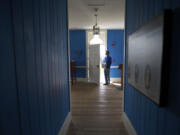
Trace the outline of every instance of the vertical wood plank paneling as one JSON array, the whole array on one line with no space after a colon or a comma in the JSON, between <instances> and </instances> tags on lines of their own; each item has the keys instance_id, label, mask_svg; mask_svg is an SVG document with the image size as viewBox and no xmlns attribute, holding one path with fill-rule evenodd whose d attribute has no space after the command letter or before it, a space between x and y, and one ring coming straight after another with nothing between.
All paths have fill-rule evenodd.
<instances>
[{"instance_id":1,"label":"vertical wood plank paneling","mask_svg":"<svg viewBox=\"0 0 180 135\"><path fill-rule=\"evenodd\" d=\"M57 53L60 52L60 57L57 58L58 69L57 70L59 74L62 74L63 68L64 67L60 66L60 63L64 61L61 60L63 56L63 54L62 50L65 50L61 48L64 46L57 46ZM56 92L57 95L61 95L62 97L61 99L57 98L57 102L60 102L62 107L64 108L64 91L63 93L60 91L63 86L62 85L62 81L57 81L57 87L60 89L57 91ZM62 122L63 124L63 119L59 119L59 117L63 117L63 113L61 112L60 108L58 109L56 114L58 119L56 121L56 125L55 129L56 135L58 131L58 127L61 126ZM61 27L63 24L62 25L61 19L62 14L57 14L56 18L57 22L57 32L59 37L61 37L64 35L61 35L61 29L62 31ZM55 10L56 8L56 13L60 12L64 13L63 12L63 11L61 3L63 1L56 1L57 4L54 6L56 6ZM59 38L57 38L58 43L62 44L61 43L61 39ZM60 76L57 76L57 80L61 79L60 78ZM61 25L59 25L60 23ZM64 64L66 64L65 62ZM61 8L61 11L60 10Z\"/></svg>"},{"instance_id":2,"label":"vertical wood plank paneling","mask_svg":"<svg viewBox=\"0 0 180 135\"><path fill-rule=\"evenodd\" d=\"M179 7L180 5L179 0L173 0L172 3L172 8L175 9Z\"/></svg>"},{"instance_id":3,"label":"vertical wood plank paneling","mask_svg":"<svg viewBox=\"0 0 180 135\"><path fill-rule=\"evenodd\" d=\"M52 61L51 56L52 52L51 47L52 43L51 45L52 38L51 40L51 33L50 28L51 30L50 19L50 7L49 0L46 0L45 3L47 12L46 15L46 22L47 26L46 24L47 30L47 45L48 43L47 50L47 60L49 64L48 65L48 81L49 85L48 96L49 101L48 106L48 110L49 120L48 125L50 128L49 127L50 133L54 134L53 126L52 121L53 123L52 116L52 109L51 111L52 107L51 108L52 104L52 92L51 92L53 84L52 86L52 74L51 76L52 70Z\"/></svg>"},{"instance_id":4,"label":"vertical wood plank paneling","mask_svg":"<svg viewBox=\"0 0 180 135\"><path fill-rule=\"evenodd\" d=\"M144 125L143 125L142 121L143 115L143 109L142 109L139 107L139 122L138 125L142 125L139 129L140 134L142 134L142 130ZM140 97L138 103L139 101L139 106L140 106L142 107L143 105L142 101L142 97Z\"/></svg>"},{"instance_id":5,"label":"vertical wood plank paneling","mask_svg":"<svg viewBox=\"0 0 180 135\"><path fill-rule=\"evenodd\" d=\"M65 8L69 5L67 5L67 1L60 1L62 2L61 6L63 11L62 18L62 20L65 20L61 22L63 23L61 24L63 24L61 29L62 31L61 36L62 34L65 40L64 39L62 43L63 45L63 50L67 50L63 52L63 61L65 64L64 63L64 67L63 69L67 72L63 72L65 77L65 79L63 80L64 82L63 85L64 83L63 87L66 87L64 88L69 89L69 86L67 81L64 81L70 79L69 78L69 73L68 75L69 69L69 64L67 60L68 58L68 38L67 33L68 35L68 28L67 30L68 26L67 17L68 16L67 12L67 8ZM69 102L65 102L64 110L67 111L70 109L70 99L66 98L69 97L69 92L71 91L64 91L64 97L66 101L67 101ZM65 113L63 113L64 116L63 117L65 118ZM66 34L66 35L64 34L65 32ZM67 6L62 6L65 5ZM65 28L67 29L62 29ZM64 123L64 120L63 121Z\"/></svg>"},{"instance_id":6,"label":"vertical wood plank paneling","mask_svg":"<svg viewBox=\"0 0 180 135\"><path fill-rule=\"evenodd\" d=\"M18 1L12 1L13 15L14 36L14 44L15 48L16 64L17 82L19 97L20 109L22 128L22 134L26 134L29 135L31 134L30 127L30 117L29 102L27 87L27 70L26 59L24 41L24 29L23 12L23 8L22 1L20 0L16 0Z\"/></svg>"},{"instance_id":7,"label":"vertical wood plank paneling","mask_svg":"<svg viewBox=\"0 0 180 135\"><path fill-rule=\"evenodd\" d=\"M40 31L39 26L39 1L37 0L33 0L32 3L33 4L32 7L34 10L32 11L33 13L33 26L34 30L33 28L34 34L34 46L35 52L34 50L35 59L35 63L36 67L35 68L35 72L34 72L35 74L34 79L36 83L36 96L37 100L36 109L35 108L37 115L37 126L38 130L36 130L37 132L37 134L42 134L41 120L40 105L41 107L40 100L40 90L41 86L40 86L41 84L39 79L40 79L38 75L39 69L39 43L40 45L39 38Z\"/></svg>"},{"instance_id":8,"label":"vertical wood plank paneling","mask_svg":"<svg viewBox=\"0 0 180 135\"><path fill-rule=\"evenodd\" d=\"M38 39L39 37L39 42L36 48L37 48L38 58L38 72L37 70L38 74L39 86L40 87L39 91L40 99L40 108L39 112L40 110L41 122L41 126L42 130L41 130L42 135L45 134L47 134L46 118L45 101L44 103L45 99L45 96L43 90L44 90L43 79L43 72L42 68L43 70L42 55L42 48L41 44L43 43L42 38L43 38L42 35L42 29L43 29L41 24L42 22L41 18L43 18L40 16L44 15L42 13L42 7L41 2L42 1L38 0L39 2L39 8L38 6L39 10L39 34Z\"/></svg>"},{"instance_id":9,"label":"vertical wood plank paneling","mask_svg":"<svg viewBox=\"0 0 180 135\"><path fill-rule=\"evenodd\" d=\"M40 34L41 38L40 36L41 43L40 47L41 51L41 60L42 68L41 66L42 74L42 86L43 86L41 91L42 95L42 100L41 98L43 105L43 111L44 113L42 114L44 119L43 121L44 123L44 132L45 130L44 134L47 135L48 135L48 118L47 120L48 113L47 115L48 111L46 106L47 106L46 102L47 104L46 90L47 92L47 73L46 52L47 47L46 44L46 34L45 17L45 7L44 3L45 4L43 0L40 0Z\"/></svg>"},{"instance_id":10,"label":"vertical wood plank paneling","mask_svg":"<svg viewBox=\"0 0 180 135\"><path fill-rule=\"evenodd\" d=\"M47 40L46 38L47 46L47 50L46 54L47 52L47 56L48 66L47 64L48 72L48 78L47 82L48 80L48 86L47 97L50 101L51 95L51 90L52 86L51 81L51 74L50 76L51 72L51 65L50 67L51 62L49 58L51 54L49 50L50 48L50 44L51 46L50 41L50 25L49 21L50 23L49 12L50 12L49 10L50 6L49 8L49 2L50 1L46 0L43 2L45 3L46 11L46 34ZM53 129L53 127L51 123L52 119L51 104L51 102L48 102L47 106L48 114L49 118L48 116L48 126L52 128L49 128L49 132L53 134L54 134Z\"/></svg>"},{"instance_id":11,"label":"vertical wood plank paneling","mask_svg":"<svg viewBox=\"0 0 180 135\"><path fill-rule=\"evenodd\" d=\"M51 39L52 37L51 49L52 54L51 59L52 68L51 66L52 73L52 77L51 75L52 79L52 87L51 91L52 89L51 95L52 93L52 107L51 107L52 109L51 114L52 112L51 116L52 114L52 121L53 131L52 131L54 135L55 133L55 128L54 130L55 126L54 128L55 124L54 124L55 122L54 121L55 117L54 112L55 108L54 110L55 106L55 101L53 100L54 98L54 94L55 88L54 90L55 82L55 76L54 61L54 51L55 39L54 41L55 34L54 30L55 24L53 23L52 22L54 22L54 16L55 18L54 11L54 1L51 1L51 5L50 3L51 7L50 6L51 11L50 9L51 15L52 16L51 19L52 26L51 28L51 32L52 36Z\"/></svg>"},{"instance_id":12,"label":"vertical wood plank paneling","mask_svg":"<svg viewBox=\"0 0 180 135\"><path fill-rule=\"evenodd\" d=\"M69 83L68 78L67 35L67 27L66 0L44 0L19 0L15 1L12 1L13 17L14 37L14 41L16 60L17 83L19 95L21 120L22 124L22 135L32 135L30 134L39 135L56 135L63 123L66 116L69 111Z\"/></svg>"},{"instance_id":13,"label":"vertical wood plank paneling","mask_svg":"<svg viewBox=\"0 0 180 135\"><path fill-rule=\"evenodd\" d=\"M55 102L55 106L54 110L56 110L57 106L58 108L57 101L57 97L58 83L58 66L59 66L58 62L57 51L57 47L59 34L57 30L58 30L57 17L57 9L56 11L57 7L56 9L57 4L55 0L54 2L54 7L55 15L54 19L55 25L55 31L54 29L55 33L55 44L54 48L55 60L55 74L56 72L55 77L55 89L54 93L55 97L54 95ZM55 118L57 118L57 111L53 111L56 113L54 113L55 117L54 121L54 125L57 126L57 121L59 121ZM56 131L56 127L54 127L55 133Z\"/></svg>"},{"instance_id":14,"label":"vertical wood plank paneling","mask_svg":"<svg viewBox=\"0 0 180 135\"><path fill-rule=\"evenodd\" d=\"M171 9L172 7L173 0L165 0L163 1L164 7L164 9ZM177 3L178 3L178 2L177 1Z\"/></svg>"},{"instance_id":15,"label":"vertical wood plank paneling","mask_svg":"<svg viewBox=\"0 0 180 135\"><path fill-rule=\"evenodd\" d=\"M143 23L144 16L143 18L144 14L144 0L140 0L140 6L143 8L140 8L140 25L144 24Z\"/></svg>"},{"instance_id":16,"label":"vertical wood plank paneling","mask_svg":"<svg viewBox=\"0 0 180 135\"><path fill-rule=\"evenodd\" d=\"M57 51L60 52L60 57L58 57L58 62L57 60L58 64L57 62L58 66L58 74L59 74L63 73L61 72L63 68L60 66L61 58L62 57L61 46L57 46ZM60 108L57 108L57 117L58 119L56 120L57 126L55 130L56 130L57 133L58 131L57 132L58 128L60 125L61 127L61 122L59 118L62 117L63 113L62 113ZM60 21L60 17L63 15L61 14L62 15L58 14L57 15L57 25L58 23L57 27L57 30L59 34L59 38L60 36L61 37L60 33L61 29L60 26L62 26L62 23ZM59 90L57 91L57 95L61 96L64 94L60 92L62 91L60 91L62 87L61 84L62 84L60 80L60 76L57 76L59 81L58 82L58 88ZM57 1L57 5L56 3L57 9L56 7L57 13L59 12L63 12L59 10L61 9L62 11L62 8L60 4L60 1ZM63 106L63 99L57 98L57 102L62 104L60 105ZM58 43L61 43L60 37L59 39L58 37Z\"/></svg>"},{"instance_id":17,"label":"vertical wood plank paneling","mask_svg":"<svg viewBox=\"0 0 180 135\"><path fill-rule=\"evenodd\" d=\"M179 43L179 39L174 37L179 37L176 35L179 35L177 31L179 31L178 11L173 11L177 13L177 14L173 21L174 22L173 27L173 37L172 62L171 83L170 88L171 90L169 94L169 105L164 108L160 108L154 104L148 99L138 92L133 88L127 84L127 73L125 76L125 82L126 80L125 89L125 111L133 124L139 135L170 135L168 134L178 135L180 132L179 108L177 107L180 102L178 97L180 93L178 90L179 86L174 79L175 77L178 82L179 78L178 72L176 67L179 67L179 62L177 62L177 55L180 48L176 45ZM180 6L180 2L175 0L171 1L172 0L154 0L150 1L146 0L140 1L142 0L127 0L126 17L126 46L128 42L128 35L136 30L140 25L148 20L153 16L164 9L171 8L176 8ZM126 64L127 62L127 56L128 54L126 53ZM126 52L129 52L127 47L126 47ZM136 24L132 24L133 21ZM126 68L127 70L127 64Z\"/></svg>"},{"instance_id":18,"label":"vertical wood plank paneling","mask_svg":"<svg viewBox=\"0 0 180 135\"><path fill-rule=\"evenodd\" d=\"M0 10L1 8L0 17L1 18L0 25L0 108L1 106L0 115L0 134L3 135L10 135L8 134L20 135L21 133L20 129L21 129L20 117L19 112L19 106L18 95L16 80L15 61L14 47L14 43L13 38L14 38L13 33L12 18L13 20L12 11L12 7L10 0L1 0L0 3Z\"/></svg>"},{"instance_id":19,"label":"vertical wood plank paneling","mask_svg":"<svg viewBox=\"0 0 180 135\"><path fill-rule=\"evenodd\" d=\"M27 87L29 102L30 116L31 130L31 134L37 134L39 130L38 121L38 113L37 108L38 110L37 93L37 84L35 80L36 76L35 73L36 69L35 56L34 35L33 18L33 5L32 1L26 0L24 0L22 4L23 6L23 11L24 29L24 42L26 59L27 67L27 79L28 77L27 83Z\"/></svg>"},{"instance_id":20,"label":"vertical wood plank paneling","mask_svg":"<svg viewBox=\"0 0 180 135\"><path fill-rule=\"evenodd\" d=\"M133 19L135 23L133 30L134 29L135 30L137 28L139 20L134 18L136 17L140 17L136 15L138 15L138 8L137 4L138 6L138 1L133 3L137 6L134 6L134 11L135 17L134 15Z\"/></svg>"},{"instance_id":21,"label":"vertical wood plank paneling","mask_svg":"<svg viewBox=\"0 0 180 135\"><path fill-rule=\"evenodd\" d=\"M138 115L139 119L137 123L138 125L139 132L142 133L142 125L141 127L142 123L142 114L141 114L143 110L142 110L140 106L142 106L141 98L139 98L138 101L138 113L139 117Z\"/></svg>"},{"instance_id":22,"label":"vertical wood plank paneling","mask_svg":"<svg viewBox=\"0 0 180 135\"><path fill-rule=\"evenodd\" d=\"M149 124L148 126L147 121L149 121L149 103L146 99L146 106L145 110L146 108L145 113L145 135L148 135L149 131Z\"/></svg>"},{"instance_id":23,"label":"vertical wood plank paneling","mask_svg":"<svg viewBox=\"0 0 180 135\"><path fill-rule=\"evenodd\" d=\"M175 135L173 134L177 135L178 134L179 126L179 120L178 122L179 118L173 115L167 115L167 119L166 117L167 121L167 123L168 123L170 124L166 127L165 131L166 129L166 134L164 135L168 135L169 133L170 130L171 132L171 134ZM171 113L170 111L169 113Z\"/></svg>"},{"instance_id":24,"label":"vertical wood plank paneling","mask_svg":"<svg viewBox=\"0 0 180 135\"><path fill-rule=\"evenodd\" d=\"M147 8L148 12L148 19L149 19L153 16L154 8L153 1L155 0L152 0L148 2L148 10Z\"/></svg>"},{"instance_id":25,"label":"vertical wood plank paneling","mask_svg":"<svg viewBox=\"0 0 180 135\"><path fill-rule=\"evenodd\" d=\"M167 125L164 123L167 123L167 119L166 121L167 116L167 112L163 109L159 109L158 111L159 111L158 115L159 119L158 126L159 124L158 128L159 126L158 130L159 128L158 133L158 134L162 135L160 134L165 135L166 134L166 130L163 130L167 128Z\"/></svg>"},{"instance_id":26,"label":"vertical wood plank paneling","mask_svg":"<svg viewBox=\"0 0 180 135\"><path fill-rule=\"evenodd\" d=\"M42 74L41 69L41 54L40 43L41 45L40 38L40 27L39 23L40 25L39 14L39 0L33 0L33 14L34 30L34 38L35 54L36 69L35 72L35 80L37 84L37 89L36 87L37 93L37 102L38 102L36 110L38 114L39 131L38 129L37 132L37 133L41 135L42 134L44 134L43 128L44 126L42 114L43 112L42 106L42 102L41 97L42 97L41 93L42 87L42 82L41 78Z\"/></svg>"},{"instance_id":27,"label":"vertical wood plank paneling","mask_svg":"<svg viewBox=\"0 0 180 135\"><path fill-rule=\"evenodd\" d=\"M146 124L145 117L146 119L146 110L147 104L146 106L147 102L147 101L145 97L143 97L142 100L143 105L142 108L143 106L143 111L142 124L143 125L142 128L142 134L145 134Z\"/></svg>"},{"instance_id":28,"label":"vertical wood plank paneling","mask_svg":"<svg viewBox=\"0 0 180 135\"><path fill-rule=\"evenodd\" d=\"M55 37L55 49L54 47L55 51L55 66L56 64L55 69L55 73L56 71L55 78L55 111L58 106L57 97L58 90L59 88L58 84L59 82L58 77L59 69L58 56L58 52L59 54L58 49L58 37L60 37L58 31L58 26L59 24L57 22L57 14L58 16L57 7L58 9L57 4L59 3L55 0L54 3L55 19L54 17L55 27L55 34L56 32ZM54 119L55 125L55 132L57 135L56 131L56 127L58 123L58 119ZM56 110L55 113L55 118L58 118L58 115Z\"/></svg>"},{"instance_id":29,"label":"vertical wood plank paneling","mask_svg":"<svg viewBox=\"0 0 180 135\"><path fill-rule=\"evenodd\" d=\"M3 135L11 134L18 135L57 135L67 115L70 110L69 99L68 55L67 39L67 0L15 0L17 1L9 0L3 0L0 2L1 12L0 14L1 18L0 24L1 33L0 40L1 44L0 49L0 60L1 64L0 71L0 86L1 90L0 95L0 103L2 111L0 113L0 134Z\"/></svg>"},{"instance_id":30,"label":"vertical wood plank paneling","mask_svg":"<svg viewBox=\"0 0 180 135\"><path fill-rule=\"evenodd\" d=\"M134 106L133 110L135 110L134 113L134 115L137 117L134 118L134 122L136 126L136 128L137 130L139 125L137 124L139 119L138 118L138 113L137 115L138 111L138 105L137 98L138 100L137 92L135 91L131 91L133 92L134 100L137 102L133 102L133 108Z\"/></svg>"},{"instance_id":31,"label":"vertical wood plank paneling","mask_svg":"<svg viewBox=\"0 0 180 135\"><path fill-rule=\"evenodd\" d=\"M143 0L143 4L144 8L143 13L144 11L143 19L144 17L143 22L146 22L148 19L148 10L149 6L147 4L146 0Z\"/></svg>"},{"instance_id":32,"label":"vertical wood plank paneling","mask_svg":"<svg viewBox=\"0 0 180 135\"><path fill-rule=\"evenodd\" d=\"M51 124L52 128L54 125L53 119L54 119L53 111L54 107L54 99L53 101L54 95L53 96L54 86L54 75L53 60L53 52L54 36L54 26L53 19L54 15L53 10L53 5L52 0L49 0L50 18L49 16L50 20L50 44L49 48L50 54L50 69L49 67L50 71L49 75L50 77L51 87L50 91L51 99L50 97L51 101L51 121L52 119ZM52 129L53 135L54 133L54 129Z\"/></svg>"}]
</instances>

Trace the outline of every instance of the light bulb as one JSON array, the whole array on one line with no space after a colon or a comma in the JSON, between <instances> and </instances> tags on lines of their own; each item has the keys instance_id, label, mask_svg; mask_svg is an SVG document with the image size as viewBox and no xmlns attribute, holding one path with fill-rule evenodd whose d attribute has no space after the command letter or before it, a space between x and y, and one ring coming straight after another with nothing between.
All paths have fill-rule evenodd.
<instances>
[{"instance_id":1,"label":"light bulb","mask_svg":"<svg viewBox=\"0 0 180 135\"><path fill-rule=\"evenodd\" d=\"M90 43L90 45L98 45L96 44L102 45L103 43L102 39L100 39L99 35L95 34L91 40Z\"/></svg>"}]
</instances>

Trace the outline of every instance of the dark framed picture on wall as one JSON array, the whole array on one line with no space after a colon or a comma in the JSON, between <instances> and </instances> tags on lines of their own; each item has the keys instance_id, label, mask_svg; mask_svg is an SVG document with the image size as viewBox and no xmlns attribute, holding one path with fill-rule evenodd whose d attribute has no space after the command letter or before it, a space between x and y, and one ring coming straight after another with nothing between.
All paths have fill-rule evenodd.
<instances>
[{"instance_id":1,"label":"dark framed picture on wall","mask_svg":"<svg viewBox=\"0 0 180 135\"><path fill-rule=\"evenodd\" d=\"M168 86L170 57L171 39L171 11L169 10L165 10L154 17L144 24L128 37L128 83L148 98L155 103L160 106L165 106L167 103Z\"/></svg>"}]
</instances>

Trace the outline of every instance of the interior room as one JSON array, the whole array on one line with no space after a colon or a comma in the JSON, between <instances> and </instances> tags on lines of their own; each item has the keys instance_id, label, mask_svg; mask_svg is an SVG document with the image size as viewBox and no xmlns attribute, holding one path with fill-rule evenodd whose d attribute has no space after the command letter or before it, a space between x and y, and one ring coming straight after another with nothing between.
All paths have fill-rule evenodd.
<instances>
[{"instance_id":1,"label":"interior room","mask_svg":"<svg viewBox=\"0 0 180 135\"><path fill-rule=\"evenodd\" d=\"M110 50L110 55L112 58L112 63L111 67L110 76L111 83L120 84L122 75L122 69L118 69L120 64L123 64L124 50L124 11L125 5L124 7L125 1L123 0L114 0L110 1L100 0L95 1L89 0L69 0L69 6L68 10L69 16L69 23L70 55L70 59L75 65L73 66L74 68L73 78L79 81L99 83L105 83L104 70L102 66L104 59L106 50ZM100 29L98 33L100 40L104 41L101 44L97 42L100 46L99 51L95 54L92 48L94 45L90 43L93 38L94 33L93 26L97 24L98 29ZM93 72L95 74L90 74ZM117 14L115 13L120 12ZM98 48L94 49L97 50Z\"/></svg>"},{"instance_id":2,"label":"interior room","mask_svg":"<svg viewBox=\"0 0 180 135\"><path fill-rule=\"evenodd\" d=\"M180 68L180 40L179 36L180 26L180 0L0 0L0 98L0 135L112 135L180 135Z\"/></svg>"},{"instance_id":3,"label":"interior room","mask_svg":"<svg viewBox=\"0 0 180 135\"><path fill-rule=\"evenodd\" d=\"M124 16L125 10L125 0L92 0L68 0L69 27L70 52L71 78L71 98L72 120L68 133L68 135L75 134L116 134L120 133L126 135L127 132L121 120L123 96L123 77L124 45L124 24L125 20ZM105 68L103 65L105 60L106 54L107 49L110 53L111 60L110 73L110 84L107 86L105 86ZM97 121L99 119L102 121ZM116 128L119 126L119 129Z\"/></svg>"}]
</instances>

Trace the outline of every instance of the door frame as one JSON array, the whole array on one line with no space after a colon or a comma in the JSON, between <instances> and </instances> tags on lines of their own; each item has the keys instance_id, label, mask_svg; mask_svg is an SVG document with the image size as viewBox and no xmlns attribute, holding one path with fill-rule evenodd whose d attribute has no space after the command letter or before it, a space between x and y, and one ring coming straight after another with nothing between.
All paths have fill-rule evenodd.
<instances>
[{"instance_id":1,"label":"door frame","mask_svg":"<svg viewBox=\"0 0 180 135\"><path fill-rule=\"evenodd\" d=\"M125 113L125 109L124 111L125 105L125 96L124 98L125 94L125 78L126 74L125 76L126 70L126 49L127 51L126 42L127 44L126 37L127 32L126 25L126 13L127 15L126 10L127 6L127 2L125 0L124 7L124 43L123 48L124 46L123 55L123 71L124 69L123 76L123 89L122 87L123 92L122 99L122 112Z\"/></svg>"},{"instance_id":2,"label":"door frame","mask_svg":"<svg viewBox=\"0 0 180 135\"><path fill-rule=\"evenodd\" d=\"M66 3L66 10L67 14L66 18L67 24L66 23L67 27L67 34L66 32L67 36L67 50L68 64L68 79L69 93L69 112L71 115L72 111L71 96L71 76L70 61L70 56L71 58L70 53L70 35L69 30L70 32L69 23L69 0L67 0Z\"/></svg>"},{"instance_id":3,"label":"door frame","mask_svg":"<svg viewBox=\"0 0 180 135\"><path fill-rule=\"evenodd\" d=\"M87 29L86 32L86 76L88 83L89 81L89 49L88 38L88 34L89 32L93 32L93 30L91 29ZM105 29L101 29L100 32L104 32L105 34L105 38L104 36L105 40L104 38L105 42L104 40L105 45L104 43L106 51L107 49L107 30Z\"/></svg>"}]
</instances>

